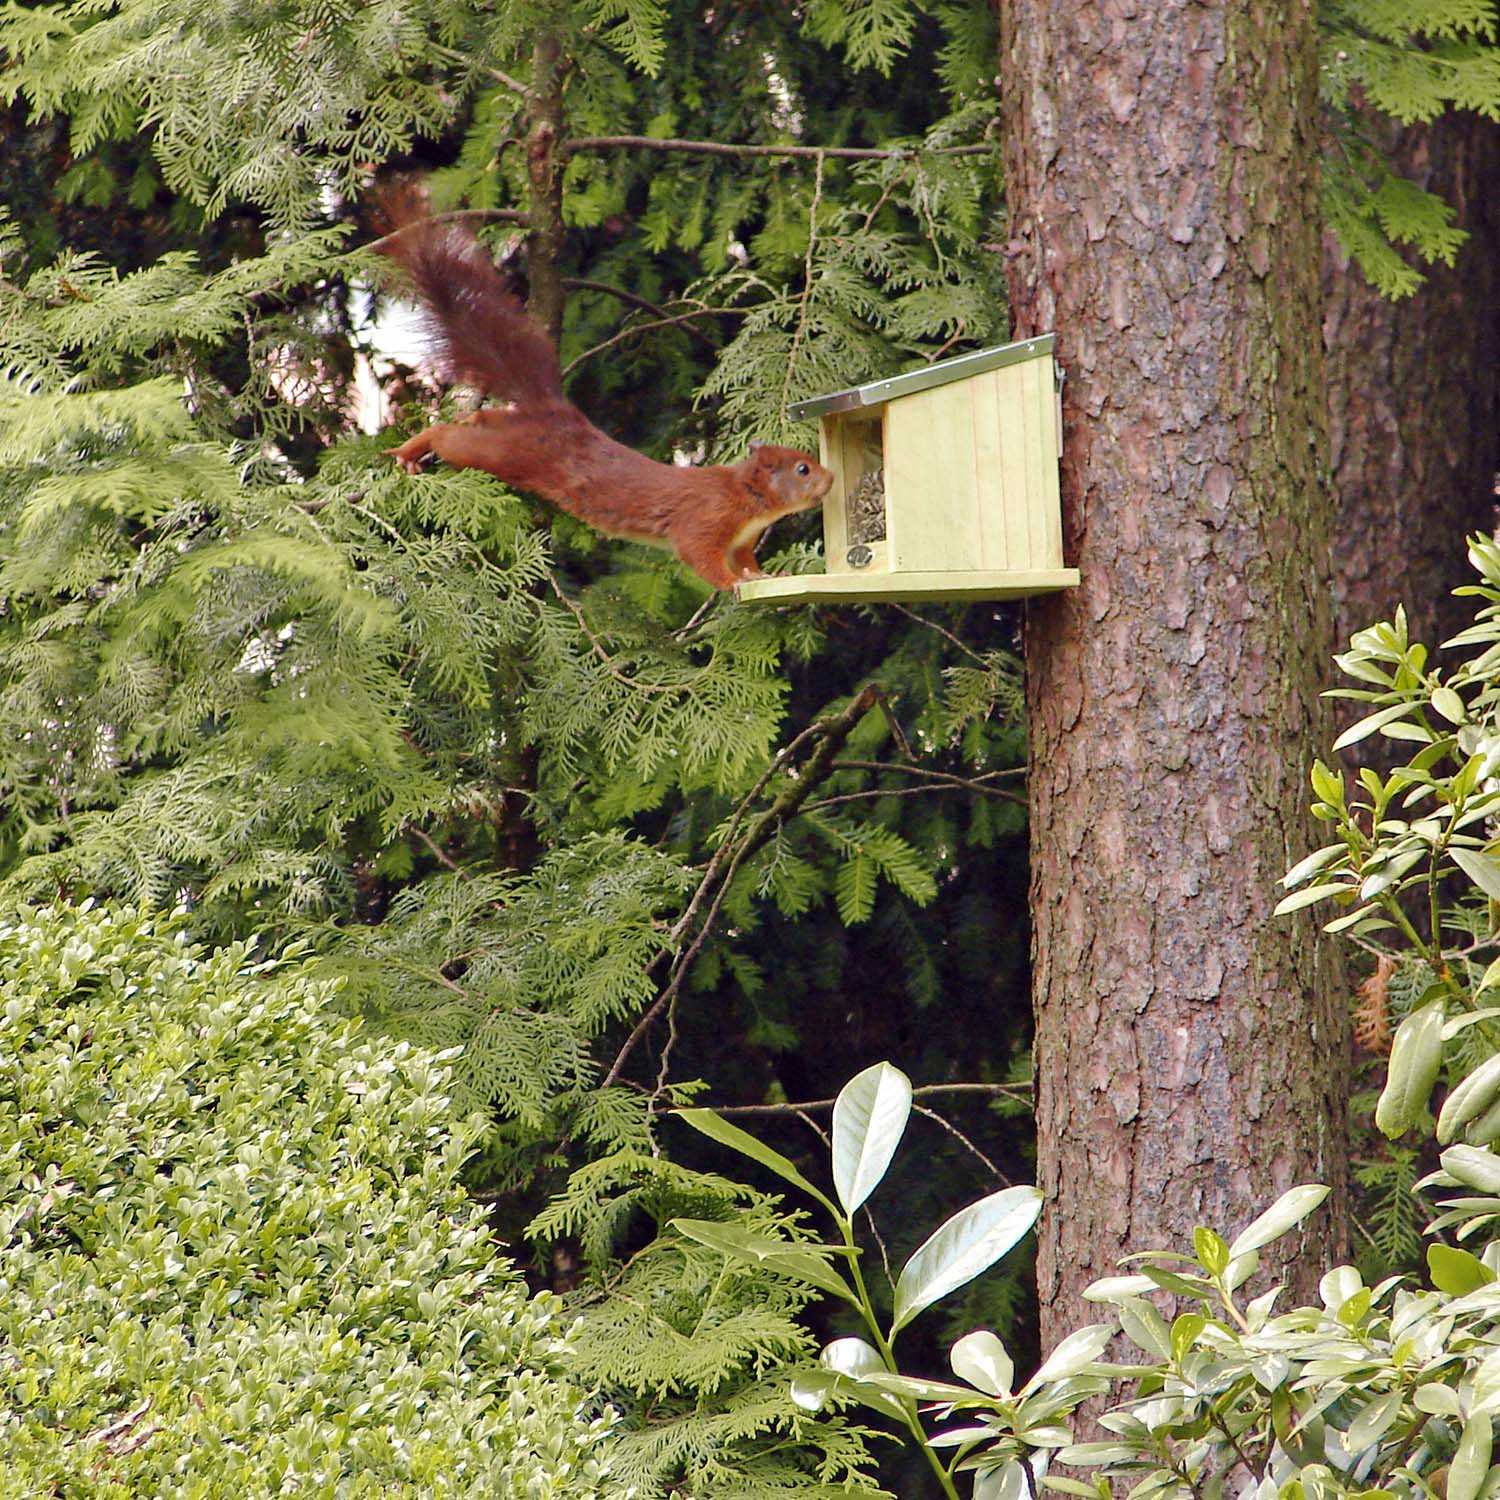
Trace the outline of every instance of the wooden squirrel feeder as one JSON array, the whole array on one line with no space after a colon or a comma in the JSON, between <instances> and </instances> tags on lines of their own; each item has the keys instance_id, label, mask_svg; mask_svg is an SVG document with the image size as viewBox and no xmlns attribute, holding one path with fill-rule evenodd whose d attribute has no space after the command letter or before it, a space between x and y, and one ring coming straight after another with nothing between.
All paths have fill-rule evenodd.
<instances>
[{"instance_id":1,"label":"wooden squirrel feeder","mask_svg":"<svg viewBox=\"0 0 1500 1500\"><path fill-rule=\"evenodd\" d=\"M746 601L789 602L1012 598L1077 586L1079 571L1063 566L1058 472L1061 376L1054 360L1054 335L1048 334L932 364L925 368L793 405L789 417L820 419L820 460L835 476L823 505L826 573L747 580L736 587Z\"/></svg>"}]
</instances>

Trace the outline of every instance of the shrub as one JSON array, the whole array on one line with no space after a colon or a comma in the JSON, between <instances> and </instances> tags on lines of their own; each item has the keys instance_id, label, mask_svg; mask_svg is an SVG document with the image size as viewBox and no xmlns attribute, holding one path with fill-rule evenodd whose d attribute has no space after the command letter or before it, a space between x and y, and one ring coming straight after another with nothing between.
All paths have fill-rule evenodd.
<instances>
[{"instance_id":1,"label":"shrub","mask_svg":"<svg viewBox=\"0 0 1500 1500\"><path fill-rule=\"evenodd\" d=\"M529 1297L457 1181L472 1134L451 1112L442 1058L405 1045L379 1050L330 1007L331 987L294 962L255 963L247 946L198 953L166 922L88 907L25 912L0 926L0 1444L0 1495L38 1497L221 1497L591 1496L606 1493L603 1419L590 1422L553 1365L565 1342L552 1300Z\"/></svg>"}]
</instances>

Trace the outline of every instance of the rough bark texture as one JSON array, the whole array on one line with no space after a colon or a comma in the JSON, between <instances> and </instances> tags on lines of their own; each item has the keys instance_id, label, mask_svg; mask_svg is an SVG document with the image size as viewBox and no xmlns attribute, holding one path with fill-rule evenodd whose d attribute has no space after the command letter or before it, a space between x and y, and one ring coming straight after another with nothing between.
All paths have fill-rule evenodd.
<instances>
[{"instance_id":1,"label":"rough bark texture","mask_svg":"<svg viewBox=\"0 0 1500 1500\"><path fill-rule=\"evenodd\" d=\"M1330 236L1325 244L1323 329L1328 371L1332 471L1339 505L1334 544L1336 628L1339 642L1405 603L1414 636L1433 645L1470 622L1473 601L1452 599L1451 590L1473 576L1464 559L1464 536L1494 527L1494 478L1500 463L1497 374L1500 369L1500 220L1493 187L1500 174L1500 129L1476 115L1465 115L1403 130L1385 128L1382 144L1396 169L1455 204L1460 225L1472 234L1454 268L1435 267L1422 291L1401 304L1382 299L1340 255ZM1358 708L1346 705L1343 719L1350 722Z\"/></svg>"},{"instance_id":2,"label":"rough bark texture","mask_svg":"<svg viewBox=\"0 0 1500 1500\"><path fill-rule=\"evenodd\" d=\"M1307 764L1326 742L1319 702L1332 643L1323 370L1317 334L1319 257L1312 8L1306 0L1103 0L1098 5L1006 0L1004 48L1014 337L1055 328L1065 371L1064 548L1084 579L1078 590L1033 602L1027 624L1039 1178L1049 1200L1038 1263L1045 1339L1088 1318L1078 1291L1130 1250L1188 1247L1197 1223L1232 1233L1287 1186L1318 1179L1341 1190L1310 1227L1310 1252L1292 1277L1304 1292L1342 1250L1346 1028L1336 949L1302 919L1271 919L1279 875L1312 845L1305 809Z\"/></svg>"}]
</instances>

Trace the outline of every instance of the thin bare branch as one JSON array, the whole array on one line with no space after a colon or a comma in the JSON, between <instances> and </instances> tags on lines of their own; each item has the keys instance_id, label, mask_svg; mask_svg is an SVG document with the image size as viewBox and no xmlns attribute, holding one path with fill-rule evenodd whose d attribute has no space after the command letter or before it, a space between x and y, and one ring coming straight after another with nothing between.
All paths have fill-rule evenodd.
<instances>
[{"instance_id":1,"label":"thin bare branch","mask_svg":"<svg viewBox=\"0 0 1500 1500\"><path fill-rule=\"evenodd\" d=\"M831 773L833 759L864 715L876 704L879 687L868 684L843 711L811 724L781 750L737 808L723 842L713 856L689 904L670 932L668 944L679 944L697 923L692 941L675 953L666 986L625 1040L601 1086L607 1087L619 1078L634 1047L675 999L692 963L708 938L734 874L743 862L765 845L788 819L797 813L816 787ZM741 839L735 840L732 834L776 772L786 766L799 747L812 739L818 743L798 775L775 796L770 806L751 823ZM699 918L707 901L707 911Z\"/></svg>"},{"instance_id":2,"label":"thin bare branch","mask_svg":"<svg viewBox=\"0 0 1500 1500\"><path fill-rule=\"evenodd\" d=\"M968 1137L949 1121L937 1112L919 1104L913 1105L915 1111L934 1122L960 1142L965 1148L983 1164L995 1180L1007 1187L1014 1185L1011 1179L1006 1176L987 1155L976 1146Z\"/></svg>"},{"instance_id":3,"label":"thin bare branch","mask_svg":"<svg viewBox=\"0 0 1500 1500\"><path fill-rule=\"evenodd\" d=\"M811 1111L831 1110L836 1100L830 1097L825 1099L785 1103L727 1106L714 1106L714 1113L726 1116L771 1116L787 1114L802 1116ZM979 1093L1029 1099L1031 1093L1024 1085L965 1082L961 1083L925 1085L913 1089L913 1098L956 1093Z\"/></svg>"},{"instance_id":4,"label":"thin bare branch","mask_svg":"<svg viewBox=\"0 0 1500 1500\"><path fill-rule=\"evenodd\" d=\"M718 316L746 316L751 309L730 307L720 308L705 307L674 315L669 315L650 321L626 326L607 339L581 353L564 368L565 376L586 361L633 336L658 329L692 322L705 317ZM692 328L690 332L701 341L712 346L712 341L698 329Z\"/></svg>"},{"instance_id":5,"label":"thin bare branch","mask_svg":"<svg viewBox=\"0 0 1500 1500\"><path fill-rule=\"evenodd\" d=\"M896 160L913 158L921 154L942 155L992 154L999 148L994 145L974 145L940 148L924 153L913 148L867 148L753 144L740 144L672 138L661 139L642 136L621 135L613 136L578 137L568 141L562 149L568 153L591 150L614 149L642 149L737 157L788 157L814 159L822 157L853 160Z\"/></svg>"}]
</instances>

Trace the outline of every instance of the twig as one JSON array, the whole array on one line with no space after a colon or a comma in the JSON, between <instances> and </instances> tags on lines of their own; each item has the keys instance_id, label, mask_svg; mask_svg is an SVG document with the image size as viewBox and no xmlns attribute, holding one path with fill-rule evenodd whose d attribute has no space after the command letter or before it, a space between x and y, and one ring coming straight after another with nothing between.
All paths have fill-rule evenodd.
<instances>
[{"instance_id":1,"label":"twig","mask_svg":"<svg viewBox=\"0 0 1500 1500\"><path fill-rule=\"evenodd\" d=\"M673 633L673 639L684 642L722 596L722 591L715 591L708 596L698 607L686 623Z\"/></svg>"},{"instance_id":2,"label":"twig","mask_svg":"<svg viewBox=\"0 0 1500 1500\"><path fill-rule=\"evenodd\" d=\"M651 321L626 326L604 341L586 350L571 361L562 371L565 377L582 363L633 336L661 328L687 323L700 318L714 316L747 316L750 309L736 308L704 308L675 315L670 315ZM693 334L712 347L711 341L698 329L690 329Z\"/></svg>"},{"instance_id":3,"label":"twig","mask_svg":"<svg viewBox=\"0 0 1500 1500\"><path fill-rule=\"evenodd\" d=\"M866 148L752 144L739 144L671 138L661 139L642 136L620 135L612 136L578 137L564 143L561 148L564 153L598 149L631 148L739 157L778 156L801 158L827 157L852 160L884 160L912 158L922 154L941 155L993 154L997 147L992 145L977 145L937 148L925 153L913 148Z\"/></svg>"},{"instance_id":4,"label":"twig","mask_svg":"<svg viewBox=\"0 0 1500 1500\"><path fill-rule=\"evenodd\" d=\"M581 290L597 292L613 296L629 305L662 317L668 316L664 307L634 293L608 283L582 278L563 278L562 285L569 290Z\"/></svg>"},{"instance_id":5,"label":"twig","mask_svg":"<svg viewBox=\"0 0 1500 1500\"><path fill-rule=\"evenodd\" d=\"M859 791L832 795L806 804L806 811L819 810L839 804L892 797L911 797L933 792L951 791L955 789L951 783L934 782L922 786L899 788L871 788ZM1027 797L1005 789L966 784L955 778L959 786L1023 806L1027 806Z\"/></svg>"},{"instance_id":6,"label":"twig","mask_svg":"<svg viewBox=\"0 0 1500 1500\"><path fill-rule=\"evenodd\" d=\"M644 683L625 675L614 666L614 660L589 628L582 609L565 595L553 576L548 574L548 583L557 598L574 616L582 632L588 640L593 651L611 676L633 690L647 695L675 691L671 684Z\"/></svg>"},{"instance_id":7,"label":"twig","mask_svg":"<svg viewBox=\"0 0 1500 1500\"><path fill-rule=\"evenodd\" d=\"M809 304L813 285L814 257L817 239L817 213L822 197L825 162L824 155L818 154L813 194L808 216L808 238L804 264L804 285L799 304L797 323L787 357L780 405L784 409L789 403L791 382L798 354L807 329Z\"/></svg>"},{"instance_id":8,"label":"twig","mask_svg":"<svg viewBox=\"0 0 1500 1500\"><path fill-rule=\"evenodd\" d=\"M934 363L941 359L952 346L963 338L965 333L965 325L963 320L959 319L955 333L937 350L927 357L929 363Z\"/></svg>"},{"instance_id":9,"label":"twig","mask_svg":"<svg viewBox=\"0 0 1500 1500\"><path fill-rule=\"evenodd\" d=\"M729 1106L715 1106L714 1113L721 1115L769 1115L792 1114L800 1117L811 1111L831 1109L836 1101L833 1097L819 1100L785 1103ZM952 1093L975 1092L993 1095L1007 1095L1024 1098L1030 1094L1024 1085L1010 1084L970 1083L924 1085L913 1089L913 1098Z\"/></svg>"},{"instance_id":10,"label":"twig","mask_svg":"<svg viewBox=\"0 0 1500 1500\"><path fill-rule=\"evenodd\" d=\"M915 762L916 758L904 731L894 712L893 707L887 695L881 693L880 706L888 727L907 762Z\"/></svg>"},{"instance_id":11,"label":"twig","mask_svg":"<svg viewBox=\"0 0 1500 1500\"><path fill-rule=\"evenodd\" d=\"M944 627L918 614L901 604L892 602L891 607L918 624L935 631L946 638L949 642L978 662L984 663L984 657Z\"/></svg>"},{"instance_id":12,"label":"twig","mask_svg":"<svg viewBox=\"0 0 1500 1500\"><path fill-rule=\"evenodd\" d=\"M906 765L899 762L887 762L856 760L841 760L835 763L835 769L857 769L875 771L889 771L984 789L982 784L993 780L1022 777L1026 774L1024 767L1005 768L981 773L974 777L966 778L919 765Z\"/></svg>"},{"instance_id":13,"label":"twig","mask_svg":"<svg viewBox=\"0 0 1500 1500\"><path fill-rule=\"evenodd\" d=\"M622 1045L601 1087L608 1087L618 1079L632 1051L665 1009L672 1004L690 967L707 938L732 877L742 863L765 845L790 816L794 815L831 770L833 759L861 718L874 706L879 688L870 683L843 711L810 725L781 750L734 813L729 832L712 858L689 904L669 933L669 945L681 942L696 921L699 927L692 941L674 957L665 988L641 1018ZM732 843L732 832L752 802L801 745L813 737L820 740L799 775L778 793L768 809L751 824L738 844ZM700 923L698 915L712 890L712 899Z\"/></svg>"},{"instance_id":14,"label":"twig","mask_svg":"<svg viewBox=\"0 0 1500 1500\"><path fill-rule=\"evenodd\" d=\"M920 1105L913 1105L914 1111L933 1121L953 1136L979 1160L983 1163L995 1180L1008 1187L1013 1185L1012 1181L996 1166L994 1162L971 1141L968 1137L949 1121L935 1111Z\"/></svg>"},{"instance_id":15,"label":"twig","mask_svg":"<svg viewBox=\"0 0 1500 1500\"><path fill-rule=\"evenodd\" d=\"M486 74L510 89L524 99L529 99L533 96L530 88L502 71L489 65L479 65L476 71ZM426 45L428 51L447 60L463 66L472 66L472 60L464 54L436 43L429 40Z\"/></svg>"},{"instance_id":16,"label":"twig","mask_svg":"<svg viewBox=\"0 0 1500 1500\"><path fill-rule=\"evenodd\" d=\"M469 882L473 879L472 873L462 867L443 851L424 829L408 823L406 831L418 838L442 864Z\"/></svg>"}]
</instances>

